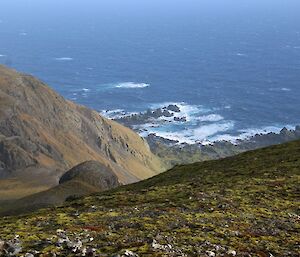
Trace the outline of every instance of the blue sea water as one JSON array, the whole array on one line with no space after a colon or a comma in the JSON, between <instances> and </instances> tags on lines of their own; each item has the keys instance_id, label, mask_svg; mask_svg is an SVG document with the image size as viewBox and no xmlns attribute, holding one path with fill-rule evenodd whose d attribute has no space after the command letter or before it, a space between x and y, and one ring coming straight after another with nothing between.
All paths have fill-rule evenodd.
<instances>
[{"instance_id":1,"label":"blue sea water","mask_svg":"<svg viewBox=\"0 0 300 257\"><path fill-rule=\"evenodd\" d=\"M55 0L0 0L0 63L37 76L67 98L100 111L121 109L126 112L137 112L169 103L178 103L188 118L187 123L173 123L153 128L147 124L148 132L153 131L159 135L187 142L222 139L264 131L275 131L287 125L293 126L300 123L300 0L246 0L242 1L230 0L98 0L59 1Z\"/></svg>"}]
</instances>

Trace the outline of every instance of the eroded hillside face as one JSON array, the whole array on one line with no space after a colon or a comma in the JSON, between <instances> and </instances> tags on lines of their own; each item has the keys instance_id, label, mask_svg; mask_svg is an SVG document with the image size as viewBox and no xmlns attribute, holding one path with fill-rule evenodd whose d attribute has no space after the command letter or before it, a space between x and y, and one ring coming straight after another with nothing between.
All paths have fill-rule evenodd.
<instances>
[{"instance_id":1,"label":"eroded hillside face","mask_svg":"<svg viewBox=\"0 0 300 257\"><path fill-rule=\"evenodd\" d=\"M57 185L60 176L71 167L88 160L96 160L112 169L122 184L130 183L156 175L163 170L163 166L159 159L152 154L146 142L131 130L104 118L94 111L66 100L40 81L31 76L22 74L0 65L0 179L0 183L7 193L10 190L15 191L14 198ZM0 191L0 199L5 199L4 191ZM29 186L33 190L28 190ZM15 193L19 189L19 193Z\"/></svg>"}]
</instances>

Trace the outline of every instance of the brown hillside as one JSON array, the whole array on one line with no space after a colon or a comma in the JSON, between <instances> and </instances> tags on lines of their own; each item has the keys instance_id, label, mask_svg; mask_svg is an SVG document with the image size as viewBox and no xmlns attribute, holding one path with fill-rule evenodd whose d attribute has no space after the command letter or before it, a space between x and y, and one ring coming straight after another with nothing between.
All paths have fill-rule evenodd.
<instances>
[{"instance_id":1,"label":"brown hillside","mask_svg":"<svg viewBox=\"0 0 300 257\"><path fill-rule=\"evenodd\" d=\"M161 163L151 152L146 142L131 130L100 116L97 112L66 100L40 81L29 75L22 74L0 65L0 179L0 184L4 190L0 189L0 200L6 199L5 193L10 190L14 192L13 199L46 189L58 184L59 178L66 170L80 163L90 160L95 160L111 168L118 177L121 183L126 184L150 177L164 170Z\"/></svg>"}]
</instances>

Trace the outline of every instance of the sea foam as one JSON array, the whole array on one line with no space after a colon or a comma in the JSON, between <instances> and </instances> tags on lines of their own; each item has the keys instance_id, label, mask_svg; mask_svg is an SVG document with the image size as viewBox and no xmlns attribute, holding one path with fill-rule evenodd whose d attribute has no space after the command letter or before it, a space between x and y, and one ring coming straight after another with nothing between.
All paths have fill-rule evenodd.
<instances>
[{"instance_id":1,"label":"sea foam","mask_svg":"<svg viewBox=\"0 0 300 257\"><path fill-rule=\"evenodd\" d=\"M180 110L180 112L175 112L169 111L174 115L171 117L165 117L163 116L157 119L153 119L151 123L141 125L137 125L134 129L140 132L140 135L145 137L151 134L167 139L175 141L179 143L193 144L206 142L210 138L220 133L231 130L234 126L234 122L225 119L220 114L214 113L214 109L205 108L201 105L190 105L184 102L177 103L171 102L165 102L163 103L151 105L151 109L165 108L171 105L176 105ZM174 118L184 118L183 121L176 121Z\"/></svg>"},{"instance_id":2,"label":"sea foam","mask_svg":"<svg viewBox=\"0 0 300 257\"><path fill-rule=\"evenodd\" d=\"M216 135L215 137L211 138L211 142L223 141L227 141L232 143L237 145L239 140L246 140L256 135L264 135L270 133L274 133L278 134L282 129L284 127L285 127L290 130L294 130L296 126L291 125L283 126L285 125L281 125L277 126L267 126L259 128L253 128L240 130L238 131L238 135L234 135L226 134Z\"/></svg>"},{"instance_id":3,"label":"sea foam","mask_svg":"<svg viewBox=\"0 0 300 257\"><path fill-rule=\"evenodd\" d=\"M60 61L71 61L74 59L70 57L57 57L59 58L55 58L55 60Z\"/></svg>"},{"instance_id":4,"label":"sea foam","mask_svg":"<svg viewBox=\"0 0 300 257\"><path fill-rule=\"evenodd\" d=\"M208 121L209 122L215 122L220 121L224 119L225 118L220 115L216 114L208 114L210 115L201 116L196 119L202 122Z\"/></svg>"},{"instance_id":5,"label":"sea foam","mask_svg":"<svg viewBox=\"0 0 300 257\"><path fill-rule=\"evenodd\" d=\"M292 90L289 88L283 87L281 88L269 88L270 91L282 91L289 92Z\"/></svg>"},{"instance_id":6,"label":"sea foam","mask_svg":"<svg viewBox=\"0 0 300 257\"><path fill-rule=\"evenodd\" d=\"M177 131L169 131L155 128L149 129L149 125L148 128L148 132L142 132L141 135L144 136L148 133L149 134L154 134L157 136L167 139L176 141L180 144L184 143L188 144L203 143L207 142L210 138L211 137L219 133L227 131L233 128L234 127L234 123L230 121L226 122L217 124L217 123L206 125L200 126L194 129L184 129Z\"/></svg>"},{"instance_id":7,"label":"sea foam","mask_svg":"<svg viewBox=\"0 0 300 257\"><path fill-rule=\"evenodd\" d=\"M150 86L150 84L144 83L127 82L126 82L121 82L123 83L119 83L115 85L115 88L123 88L130 89L141 88L145 88Z\"/></svg>"}]
</instances>

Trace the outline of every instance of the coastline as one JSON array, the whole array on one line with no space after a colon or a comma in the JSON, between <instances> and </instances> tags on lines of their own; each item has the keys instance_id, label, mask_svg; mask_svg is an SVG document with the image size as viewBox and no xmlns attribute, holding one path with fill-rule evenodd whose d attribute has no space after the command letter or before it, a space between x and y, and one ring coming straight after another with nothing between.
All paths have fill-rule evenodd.
<instances>
[{"instance_id":1,"label":"coastline","mask_svg":"<svg viewBox=\"0 0 300 257\"><path fill-rule=\"evenodd\" d=\"M234 144L240 144L241 142L250 140L258 135L279 134L284 127L290 130L296 130L297 124L282 124L270 125L262 127L255 127L239 129L235 129L235 121L226 119L216 111L212 111L204 108L202 106L190 105L183 103L167 103L164 105L157 105L142 112L127 112L121 109L101 111L101 114L108 118L120 123L125 126L130 128L145 138L151 137L155 137L168 145L211 145L216 143L225 141Z\"/></svg>"},{"instance_id":2,"label":"coastline","mask_svg":"<svg viewBox=\"0 0 300 257\"><path fill-rule=\"evenodd\" d=\"M187 128L192 118L185 105L168 104L168 105L138 113L127 113L122 110L106 111L101 113L107 117L114 120L132 129L146 139L153 153L165 161L169 167L179 164L184 164L228 157L247 151L296 140L300 138L300 126L295 125L281 126L270 126L259 129L249 129L241 130L239 133L231 134L226 130L217 131L208 137L204 137L206 132L203 128L213 128L218 126L214 124L222 124L224 118L217 114L206 113L197 118L200 125L202 124L202 129L196 128L196 130L204 132L204 136L198 140L178 140L175 138L162 136L173 132L166 133L162 130L173 126L176 129L192 130L194 128ZM196 108L194 107L191 112L195 112Z\"/></svg>"}]
</instances>

